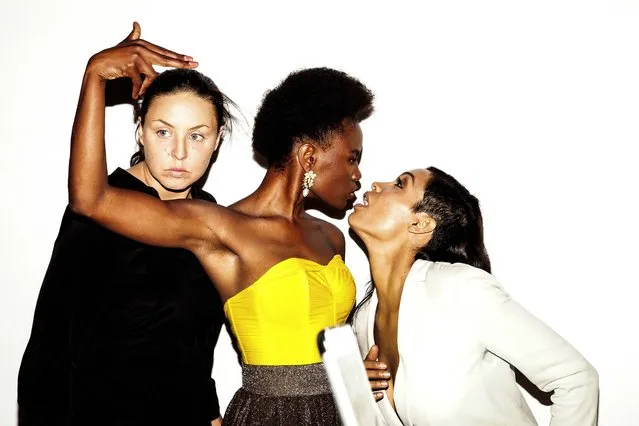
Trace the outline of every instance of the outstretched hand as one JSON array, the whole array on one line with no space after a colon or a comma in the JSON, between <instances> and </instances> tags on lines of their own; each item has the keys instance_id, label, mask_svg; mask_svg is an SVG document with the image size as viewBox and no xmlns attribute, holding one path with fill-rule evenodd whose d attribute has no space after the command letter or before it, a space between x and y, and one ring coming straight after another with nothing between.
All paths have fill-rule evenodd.
<instances>
[{"instance_id":1,"label":"outstretched hand","mask_svg":"<svg viewBox=\"0 0 639 426\"><path fill-rule=\"evenodd\" d=\"M198 64L192 57L174 52L149 42L140 38L141 34L141 26L134 21L132 31L124 40L112 47L93 55L89 61L85 75L94 75L105 81L125 77L131 78L133 84L132 97L136 99L143 94L158 73L154 70L153 65L178 68L195 68Z\"/></svg>"},{"instance_id":2,"label":"outstretched hand","mask_svg":"<svg viewBox=\"0 0 639 426\"><path fill-rule=\"evenodd\" d=\"M388 389L388 381L391 376L387 366L385 363L378 361L378 355L379 351L377 345L373 345L370 349L368 354L364 360L364 364L375 400L378 401L382 399L384 395L382 391Z\"/></svg>"}]
</instances>

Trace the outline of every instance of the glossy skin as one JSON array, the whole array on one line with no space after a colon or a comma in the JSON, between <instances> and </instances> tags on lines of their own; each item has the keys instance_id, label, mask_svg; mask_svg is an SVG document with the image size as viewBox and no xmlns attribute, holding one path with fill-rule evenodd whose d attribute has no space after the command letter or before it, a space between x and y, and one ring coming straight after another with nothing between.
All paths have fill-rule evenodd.
<instances>
[{"instance_id":1,"label":"glossy skin","mask_svg":"<svg viewBox=\"0 0 639 426\"><path fill-rule=\"evenodd\" d=\"M361 237L373 240L379 243L389 243L410 242L405 238L411 236L404 234L415 224L426 219L425 215L416 214L413 210L413 206L423 199L425 189L431 175L427 169L416 169L402 173L394 181L386 182L374 182L370 191L366 192L363 197L364 203L355 205L354 211L348 217L349 224ZM419 239L420 244L423 239Z\"/></svg>"},{"instance_id":2,"label":"glossy skin","mask_svg":"<svg viewBox=\"0 0 639 426\"><path fill-rule=\"evenodd\" d=\"M326 265L335 254L344 255L344 236L334 225L305 213L301 185L305 171L314 170L318 176L309 196L317 198L334 207L343 208L353 198L361 176L358 165L362 149L362 134L358 124L345 122L343 130L332 135L332 142L326 150L313 140L301 141L295 145L284 170L269 169L259 187L250 195L227 208L195 200L181 200L162 202L142 194L110 187L106 179L106 163L104 155L104 89L106 80L122 77L132 78L133 84L133 97L139 97L155 74L152 65L157 65L188 68L198 66L192 59L141 40L139 27L136 23L133 32L122 42L93 56L87 65L73 129L69 179L70 206L75 212L88 216L105 227L133 239L152 245L186 248L196 255L219 292L223 302L250 285L273 265L287 258L300 257ZM144 221L139 220L139 211L144 211ZM142 82L140 76L141 72L148 77Z\"/></svg>"},{"instance_id":3,"label":"glossy skin","mask_svg":"<svg viewBox=\"0 0 639 426\"><path fill-rule=\"evenodd\" d=\"M417 249L427 243L436 224L433 219L422 213L415 213L412 207L423 198L424 191L431 173L423 168L403 173L392 182L374 182L370 191L366 192L363 197L364 203L355 205L354 210L348 218L349 224L365 243L369 251L372 270L374 275L380 299L376 314L374 334L377 344L371 348L364 362L376 401L383 398L382 390L386 390L386 394L393 405L393 384L399 361L399 353L397 345L397 334L399 303L403 281L411 264ZM400 277L400 281L390 277ZM396 256L397 260L389 260Z\"/></svg>"},{"instance_id":4,"label":"glossy skin","mask_svg":"<svg viewBox=\"0 0 639 426\"><path fill-rule=\"evenodd\" d=\"M333 208L339 210L344 209L348 201L355 198L355 193L359 188L358 182L362 178L358 166L361 159L363 135L359 124L345 119L343 123L343 131L332 136L333 141L328 150L318 149L322 155L319 155L313 169L317 176L312 187L309 197L318 198Z\"/></svg>"},{"instance_id":5,"label":"glossy skin","mask_svg":"<svg viewBox=\"0 0 639 426\"><path fill-rule=\"evenodd\" d=\"M289 257L301 257L325 264L336 254L344 255L344 236L334 225L311 216L304 211L301 182L305 171L313 169L318 176L309 197L317 198L334 207L343 208L353 199L361 177L358 166L362 150L362 134L358 123L344 122L343 131L333 134L329 148L323 149L314 141L302 141L295 146L289 162L283 171L268 170L261 185L250 195L227 208L209 203L187 199L164 202L137 192L113 188L108 185L104 146L105 84L107 80L123 77L132 78L134 99L142 94L156 74L151 65L191 68L198 66L190 57L178 54L140 39L141 28L136 22L130 35L119 44L94 55L87 64L73 129L69 179L70 206L76 212L90 217L108 229L147 244L188 249L196 255L217 289L223 302L251 284L273 265ZM185 94L183 101L192 105L159 122L152 108L162 108L165 99L155 99L139 136L148 159L145 164L132 168L131 172L164 194L182 196L200 170L188 161L207 156L215 150L219 142L214 123L184 112L199 103ZM215 419L211 424L220 425L222 419ZM140 212L144 212L144 220L140 220Z\"/></svg>"}]
</instances>

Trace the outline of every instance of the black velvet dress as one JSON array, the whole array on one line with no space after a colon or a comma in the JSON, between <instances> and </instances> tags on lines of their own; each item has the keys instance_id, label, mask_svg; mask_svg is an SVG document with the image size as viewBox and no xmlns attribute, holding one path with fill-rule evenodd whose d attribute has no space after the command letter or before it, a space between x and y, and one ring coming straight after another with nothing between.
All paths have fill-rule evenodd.
<instances>
[{"instance_id":1,"label":"black velvet dress","mask_svg":"<svg viewBox=\"0 0 639 426\"><path fill-rule=\"evenodd\" d=\"M219 296L197 260L190 252L180 249L159 248L141 244L111 232L89 220L73 213L67 208L36 306L31 336L23 357L18 380L19 424L24 426L155 425L210 426L210 421L219 416L219 406L214 382L211 376L213 353L224 318ZM111 185L143 192L158 197L157 192L124 170L119 168L108 178ZM192 197L216 202L211 195L194 187Z\"/></svg>"}]
</instances>

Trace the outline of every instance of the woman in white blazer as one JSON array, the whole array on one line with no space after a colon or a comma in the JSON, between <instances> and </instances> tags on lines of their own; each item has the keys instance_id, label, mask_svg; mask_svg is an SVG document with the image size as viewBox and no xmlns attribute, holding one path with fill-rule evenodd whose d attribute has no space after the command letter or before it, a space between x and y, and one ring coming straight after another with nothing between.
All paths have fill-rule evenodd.
<instances>
[{"instance_id":1,"label":"woman in white blazer","mask_svg":"<svg viewBox=\"0 0 639 426\"><path fill-rule=\"evenodd\" d=\"M433 167L404 173L393 183L375 183L349 217L349 224L366 245L370 261L373 287L355 311L353 324L362 354L384 363L390 377L381 384L384 389L378 404L380 423L392 425L447 426L512 426L537 424L518 387L511 366L516 368L541 390L552 393L551 426L588 426L597 424L598 396L598 376L596 371L570 344L513 300L490 273L490 263L483 241L483 226L478 200L449 175Z\"/></svg>"}]
</instances>

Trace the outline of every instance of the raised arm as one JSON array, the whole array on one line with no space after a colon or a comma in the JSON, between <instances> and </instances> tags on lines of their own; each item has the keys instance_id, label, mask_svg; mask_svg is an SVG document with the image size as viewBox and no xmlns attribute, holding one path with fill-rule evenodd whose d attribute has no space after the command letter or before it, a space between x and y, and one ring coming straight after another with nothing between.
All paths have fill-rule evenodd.
<instances>
[{"instance_id":1,"label":"raised arm","mask_svg":"<svg viewBox=\"0 0 639 426\"><path fill-rule=\"evenodd\" d=\"M185 68L193 68L198 65L190 57L173 52L140 39L141 30L138 24L134 22L134 28L127 38L117 45L96 54L89 60L84 76L72 133L68 188L70 206L73 211L91 218L105 227L126 236L148 244L192 249L205 241L209 244L215 244L216 234L207 223L217 215L223 214L222 209L214 205L194 200L184 200L164 202L142 193L111 187L108 183L104 136L105 130L105 81L124 77L132 79L134 100L142 94L157 74L151 65Z\"/></svg>"},{"instance_id":2,"label":"raised arm","mask_svg":"<svg viewBox=\"0 0 639 426\"><path fill-rule=\"evenodd\" d=\"M460 298L466 301L464 309L472 320L480 340L488 350L505 360L518 369L532 382L542 390L548 392L553 391L551 413L551 426L596 426L598 407L598 375L596 371L580 353L559 335L513 300L509 296L492 276L482 271L475 271L464 279L465 295Z\"/></svg>"}]
</instances>

